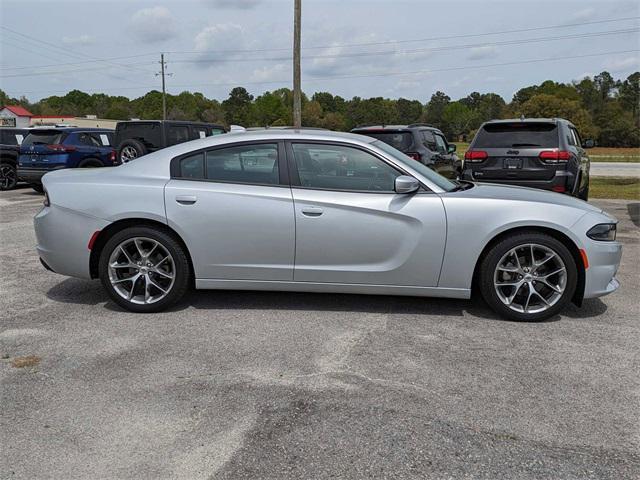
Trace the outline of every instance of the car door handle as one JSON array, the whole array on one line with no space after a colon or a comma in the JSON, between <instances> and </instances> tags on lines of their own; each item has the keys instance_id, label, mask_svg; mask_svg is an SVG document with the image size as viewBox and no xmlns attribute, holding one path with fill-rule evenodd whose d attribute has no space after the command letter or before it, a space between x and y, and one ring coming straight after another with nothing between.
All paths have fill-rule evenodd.
<instances>
[{"instance_id":1,"label":"car door handle","mask_svg":"<svg viewBox=\"0 0 640 480\"><path fill-rule=\"evenodd\" d=\"M303 215L304 215L308 217L318 217L322 215L323 213L323 209L318 207L303 207L301 211Z\"/></svg>"},{"instance_id":2,"label":"car door handle","mask_svg":"<svg viewBox=\"0 0 640 480\"><path fill-rule=\"evenodd\" d=\"M176 196L176 202L183 205L191 205L196 203L197 199L197 197L192 195L178 195L180 196Z\"/></svg>"}]
</instances>

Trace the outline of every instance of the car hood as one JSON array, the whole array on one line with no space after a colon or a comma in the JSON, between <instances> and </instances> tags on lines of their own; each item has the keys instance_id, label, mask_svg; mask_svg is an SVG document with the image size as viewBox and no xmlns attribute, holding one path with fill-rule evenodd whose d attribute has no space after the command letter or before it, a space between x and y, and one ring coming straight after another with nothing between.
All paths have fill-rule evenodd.
<instances>
[{"instance_id":1,"label":"car hood","mask_svg":"<svg viewBox=\"0 0 640 480\"><path fill-rule=\"evenodd\" d=\"M564 194L544 190L522 187L486 183L480 183L469 189L454 193L462 195L466 198L491 199L496 199L510 201L516 201L531 202L563 206L577 209L587 212L593 212L602 213L602 209L577 198Z\"/></svg>"}]
</instances>

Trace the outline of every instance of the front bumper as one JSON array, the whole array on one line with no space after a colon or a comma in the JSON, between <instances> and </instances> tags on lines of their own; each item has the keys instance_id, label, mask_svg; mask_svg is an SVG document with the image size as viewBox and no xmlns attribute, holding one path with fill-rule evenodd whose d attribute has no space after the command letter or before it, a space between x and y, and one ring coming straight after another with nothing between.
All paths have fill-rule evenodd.
<instances>
[{"instance_id":1,"label":"front bumper","mask_svg":"<svg viewBox=\"0 0 640 480\"><path fill-rule=\"evenodd\" d=\"M110 223L104 220L82 214L75 211L54 205L45 207L34 217L34 225L37 242L36 248L42 263L51 270L60 274L81 278L90 279L90 251L88 247L88 243L93 233L105 227Z\"/></svg>"},{"instance_id":2,"label":"front bumper","mask_svg":"<svg viewBox=\"0 0 640 480\"><path fill-rule=\"evenodd\" d=\"M605 242L589 241L586 249L589 265L585 273L585 285L584 298L594 298L606 295L616 291L619 287L619 283L615 276L618 270L622 254L622 245L618 242Z\"/></svg>"}]
</instances>

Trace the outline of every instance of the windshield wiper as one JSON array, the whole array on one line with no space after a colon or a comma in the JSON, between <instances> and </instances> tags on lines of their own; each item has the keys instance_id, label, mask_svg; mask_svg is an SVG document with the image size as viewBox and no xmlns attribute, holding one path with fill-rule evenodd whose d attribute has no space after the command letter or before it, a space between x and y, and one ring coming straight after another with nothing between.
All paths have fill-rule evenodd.
<instances>
[{"instance_id":1,"label":"windshield wiper","mask_svg":"<svg viewBox=\"0 0 640 480\"><path fill-rule=\"evenodd\" d=\"M471 182L463 180L456 180L451 182L457 186L455 188L451 190L453 192L458 191L462 191L473 187L474 186L473 182Z\"/></svg>"}]
</instances>

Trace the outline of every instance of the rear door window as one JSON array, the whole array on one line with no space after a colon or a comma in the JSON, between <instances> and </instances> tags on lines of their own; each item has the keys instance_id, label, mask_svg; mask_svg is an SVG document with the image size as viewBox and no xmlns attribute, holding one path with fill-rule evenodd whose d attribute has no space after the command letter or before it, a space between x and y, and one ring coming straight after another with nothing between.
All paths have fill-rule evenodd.
<instances>
[{"instance_id":1,"label":"rear door window","mask_svg":"<svg viewBox=\"0 0 640 480\"><path fill-rule=\"evenodd\" d=\"M185 142L190 140L189 133L189 127L185 125L167 125L167 146L175 145L181 143Z\"/></svg>"},{"instance_id":2,"label":"rear door window","mask_svg":"<svg viewBox=\"0 0 640 480\"><path fill-rule=\"evenodd\" d=\"M211 150L206 153L205 172L207 179L213 181L254 184L275 185L279 183L278 153L278 144L268 144L245 145Z\"/></svg>"},{"instance_id":3,"label":"rear door window","mask_svg":"<svg viewBox=\"0 0 640 480\"><path fill-rule=\"evenodd\" d=\"M86 146L97 147L101 146L101 143L96 139L89 133L81 132L76 134L75 141L71 140L75 143Z\"/></svg>"},{"instance_id":4,"label":"rear door window","mask_svg":"<svg viewBox=\"0 0 640 480\"><path fill-rule=\"evenodd\" d=\"M446 141L443 136L439 135L440 134L435 134L436 148L438 152L443 154L448 152L447 151L448 147Z\"/></svg>"},{"instance_id":5,"label":"rear door window","mask_svg":"<svg viewBox=\"0 0 640 480\"><path fill-rule=\"evenodd\" d=\"M512 123L498 123L488 124L479 130L473 145L476 148L535 148L539 147L550 148L557 148L559 144L557 125L553 123L533 122L516 122Z\"/></svg>"},{"instance_id":6,"label":"rear door window","mask_svg":"<svg viewBox=\"0 0 640 480\"><path fill-rule=\"evenodd\" d=\"M437 147L436 148L436 143L435 136L432 131L426 130L424 130L420 132L421 138L425 147L432 151L435 151Z\"/></svg>"}]
</instances>

